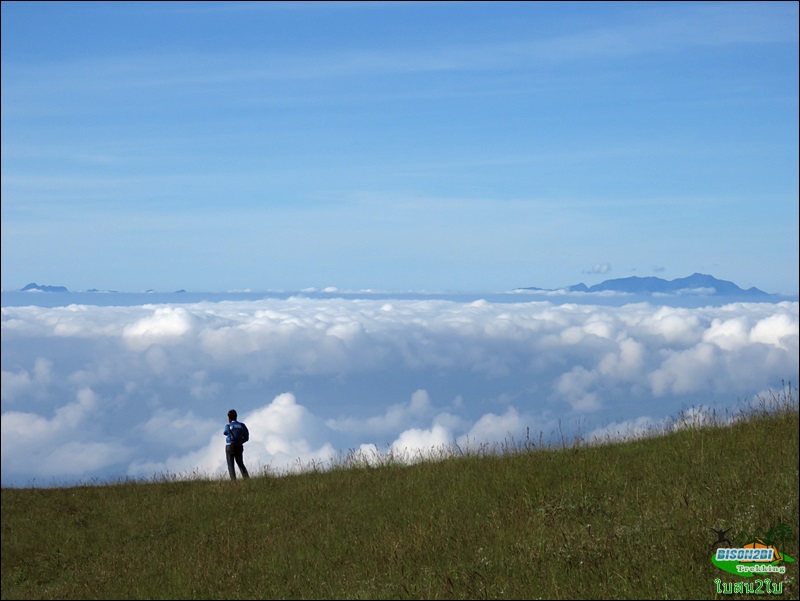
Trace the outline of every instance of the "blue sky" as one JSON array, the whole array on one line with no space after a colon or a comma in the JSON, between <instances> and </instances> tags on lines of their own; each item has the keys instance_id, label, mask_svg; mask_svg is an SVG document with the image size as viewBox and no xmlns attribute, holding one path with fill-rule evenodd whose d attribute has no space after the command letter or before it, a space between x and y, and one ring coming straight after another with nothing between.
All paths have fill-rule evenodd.
<instances>
[{"instance_id":1,"label":"blue sky","mask_svg":"<svg viewBox=\"0 0 800 601\"><path fill-rule=\"evenodd\" d=\"M2 2L2 289L17 289L32 281L73 289L158 290L296 289L330 286L346 289L494 291L524 286L552 287L633 275L677 278L699 271L771 292L798 293L798 3L792 2L458 3Z\"/></svg>"}]
</instances>

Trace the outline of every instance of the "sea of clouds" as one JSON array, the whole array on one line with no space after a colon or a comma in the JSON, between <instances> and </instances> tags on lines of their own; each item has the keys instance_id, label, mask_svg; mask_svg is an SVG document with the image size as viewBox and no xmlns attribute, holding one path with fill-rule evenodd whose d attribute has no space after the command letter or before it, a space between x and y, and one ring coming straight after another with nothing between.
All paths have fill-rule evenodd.
<instances>
[{"instance_id":1,"label":"sea of clouds","mask_svg":"<svg viewBox=\"0 0 800 601\"><path fill-rule=\"evenodd\" d=\"M9 306L2 307L2 486L54 486L161 477L226 477L223 433L227 410L234 407L252 432L244 457L252 474L264 469L274 473L334 463L355 452L370 456L419 457L444 447L466 449L531 440L558 443L579 436L585 440L634 435L704 406L722 414L798 380L798 302L733 303L695 307L671 306L652 301L613 305L521 298L502 302L432 298L297 297L123 305Z\"/></svg>"}]
</instances>

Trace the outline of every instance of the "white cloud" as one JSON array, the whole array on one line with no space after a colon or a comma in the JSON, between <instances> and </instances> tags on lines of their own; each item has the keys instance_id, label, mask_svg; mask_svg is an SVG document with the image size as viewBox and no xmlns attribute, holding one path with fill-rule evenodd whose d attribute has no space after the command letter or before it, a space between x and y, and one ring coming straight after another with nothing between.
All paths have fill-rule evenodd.
<instances>
[{"instance_id":1,"label":"white cloud","mask_svg":"<svg viewBox=\"0 0 800 601\"><path fill-rule=\"evenodd\" d=\"M634 440L640 438L663 432L662 424L646 416L641 416L632 420L628 420L612 423L606 426L594 429L586 435L585 440L591 444Z\"/></svg>"},{"instance_id":2,"label":"white cloud","mask_svg":"<svg viewBox=\"0 0 800 601\"><path fill-rule=\"evenodd\" d=\"M535 438L574 435L554 429L580 422L595 438L639 431L699 401L726 407L798 377L798 303L744 303L694 309L637 304L606 306L536 302L455 302L439 300L289 298L157 306L3 307L2 342L2 473L4 486L51 478L78 481L125 476L150 477L161 473L226 477L223 430L227 410L235 407L252 431L245 458L251 471L295 469L305 464L324 464L357 451L376 461L388 452L412 456L436 451L437 445L501 444L529 433ZM31 435L38 441L30 462L19 462L18 450Z\"/></svg>"},{"instance_id":3,"label":"white cloud","mask_svg":"<svg viewBox=\"0 0 800 601\"><path fill-rule=\"evenodd\" d=\"M151 315L144 317L125 327L123 333L123 337L132 348L142 350L154 344L176 344L194 328L194 316L181 307L162 306L164 307L156 307Z\"/></svg>"},{"instance_id":4,"label":"white cloud","mask_svg":"<svg viewBox=\"0 0 800 601\"><path fill-rule=\"evenodd\" d=\"M370 416L362 419L353 418L331 419L327 420L326 425L334 431L369 433L376 434L395 432L406 427L418 418L427 416L431 411L431 402L427 390L418 390L413 393L409 402L390 405L383 414Z\"/></svg>"},{"instance_id":5,"label":"white cloud","mask_svg":"<svg viewBox=\"0 0 800 601\"><path fill-rule=\"evenodd\" d=\"M792 320L791 316L784 314L776 314L760 320L754 325L749 334L749 338L751 342L757 342L772 345L786 351L796 350L798 347L798 340L800 333L797 320Z\"/></svg>"},{"instance_id":6,"label":"white cloud","mask_svg":"<svg viewBox=\"0 0 800 601\"><path fill-rule=\"evenodd\" d=\"M661 307L651 314L647 312L634 322L645 328L647 332L654 334L662 338L665 346L685 346L696 343L702 335L704 330L700 315L692 310L672 307Z\"/></svg>"},{"instance_id":7,"label":"white cloud","mask_svg":"<svg viewBox=\"0 0 800 601\"><path fill-rule=\"evenodd\" d=\"M586 273L595 274L606 274L610 272L611 268L610 264L606 263L602 263L600 264L595 264L593 267L586 271Z\"/></svg>"},{"instance_id":8,"label":"white cloud","mask_svg":"<svg viewBox=\"0 0 800 601\"><path fill-rule=\"evenodd\" d=\"M657 396L662 396L669 393L678 395L697 392L707 385L714 370L720 370L721 357L720 348L708 343L701 343L689 349L667 352L666 357L661 366L650 375L650 381L653 393Z\"/></svg>"},{"instance_id":9,"label":"white cloud","mask_svg":"<svg viewBox=\"0 0 800 601\"><path fill-rule=\"evenodd\" d=\"M735 350L749 343L749 324L745 317L738 317L725 320L715 319L712 323L710 328L706 330L703 337L704 341L713 343L724 350Z\"/></svg>"},{"instance_id":10,"label":"white cloud","mask_svg":"<svg viewBox=\"0 0 800 601\"><path fill-rule=\"evenodd\" d=\"M119 444L91 442L69 441L62 445L50 448L41 456L28 457L29 460L37 461L37 471L41 476L54 478L55 480L66 479L71 476L83 476L87 478L86 482L91 482L92 478L86 475L126 460L130 457L130 450ZM120 479L125 476L121 473Z\"/></svg>"},{"instance_id":11,"label":"white cloud","mask_svg":"<svg viewBox=\"0 0 800 601\"><path fill-rule=\"evenodd\" d=\"M2 468L4 481L15 481L28 485L35 483L37 478L53 478L57 484L74 476L91 478L91 472L115 465L129 458L131 451L122 444L113 442L97 442L90 439L93 429L89 426L99 398L91 389L84 388L77 391L75 400L55 409L54 415L51 420L33 413L14 411L3 412L0 421L0 429L2 433Z\"/></svg>"},{"instance_id":12,"label":"white cloud","mask_svg":"<svg viewBox=\"0 0 800 601\"><path fill-rule=\"evenodd\" d=\"M494 413L488 413L479 418L466 434L459 439L459 446L468 449L485 444L487 440L500 444L511 445L521 440L522 435L530 421L522 417L516 408L510 407L502 416Z\"/></svg>"},{"instance_id":13,"label":"white cloud","mask_svg":"<svg viewBox=\"0 0 800 601\"><path fill-rule=\"evenodd\" d=\"M430 398L426 390L417 390L412 395L409 408L412 414L417 414L424 413L430 408Z\"/></svg>"},{"instance_id":14,"label":"white cloud","mask_svg":"<svg viewBox=\"0 0 800 601\"><path fill-rule=\"evenodd\" d=\"M391 444L390 451L394 458L409 462L436 456L447 452L452 446L454 440L450 431L442 425L436 424L429 429L413 428L402 432L396 440Z\"/></svg>"},{"instance_id":15,"label":"white cloud","mask_svg":"<svg viewBox=\"0 0 800 601\"><path fill-rule=\"evenodd\" d=\"M27 370L13 371L2 371L0 390L0 398L4 401L8 400L10 401L22 394L25 390L30 388L33 381L30 374Z\"/></svg>"},{"instance_id":16,"label":"white cloud","mask_svg":"<svg viewBox=\"0 0 800 601\"><path fill-rule=\"evenodd\" d=\"M598 394L592 390L596 387L597 373L582 366L575 366L568 372L561 375L555 385L555 390L560 397L566 400L575 411L582 412L595 412L603 406Z\"/></svg>"},{"instance_id":17,"label":"white cloud","mask_svg":"<svg viewBox=\"0 0 800 601\"><path fill-rule=\"evenodd\" d=\"M185 413L177 409L166 409L157 408L151 418L142 424L141 429L149 440L160 441L177 449L196 448L198 444L205 443L211 431L216 431L218 423L214 420L198 418L191 410Z\"/></svg>"}]
</instances>

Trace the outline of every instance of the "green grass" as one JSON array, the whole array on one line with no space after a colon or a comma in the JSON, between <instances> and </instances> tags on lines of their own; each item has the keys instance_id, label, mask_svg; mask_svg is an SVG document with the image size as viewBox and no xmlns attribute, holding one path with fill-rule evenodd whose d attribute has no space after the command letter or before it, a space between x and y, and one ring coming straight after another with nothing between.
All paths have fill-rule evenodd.
<instances>
[{"instance_id":1,"label":"green grass","mask_svg":"<svg viewBox=\"0 0 800 601\"><path fill-rule=\"evenodd\" d=\"M438 459L406 465L390 458L371 465L352 457L329 469L309 469L301 474L264 475L246 480L170 479L65 488L2 489L2 599L520 599L655 599L744 598L744 595L717 595L714 578L729 582L745 580L717 569L710 560L716 529L731 529L729 536L787 524L794 538L779 550L798 559L798 412L796 391L790 386L734 420L714 419L712 424L693 428L677 418L672 428L633 441L544 449L527 441L502 450L450 451ZM782 598L798 598L797 563L788 563L786 576L771 576L784 584Z\"/></svg>"}]
</instances>

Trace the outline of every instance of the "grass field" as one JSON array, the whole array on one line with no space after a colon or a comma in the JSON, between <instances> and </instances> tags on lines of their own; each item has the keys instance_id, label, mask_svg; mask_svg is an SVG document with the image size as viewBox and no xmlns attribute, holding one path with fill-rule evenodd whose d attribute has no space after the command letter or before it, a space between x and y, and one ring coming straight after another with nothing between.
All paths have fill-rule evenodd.
<instances>
[{"instance_id":1,"label":"grass field","mask_svg":"<svg viewBox=\"0 0 800 601\"><path fill-rule=\"evenodd\" d=\"M443 451L442 456L408 465L388 458L376 465L350 458L327 470L311 468L299 474L266 474L243 481L162 478L151 482L122 481L103 485L2 490L2 599L631 599L798 598L798 562L783 561L787 573L747 579L721 570L710 562L719 530L736 545L755 532L782 531L779 550L792 559L798 558L798 407L796 390L789 386L730 418L713 417L701 427L678 416L670 427L635 440L590 445L577 441L561 448L542 448L531 441L478 452ZM768 585L759 594L729 594L736 584L757 582Z\"/></svg>"}]
</instances>

